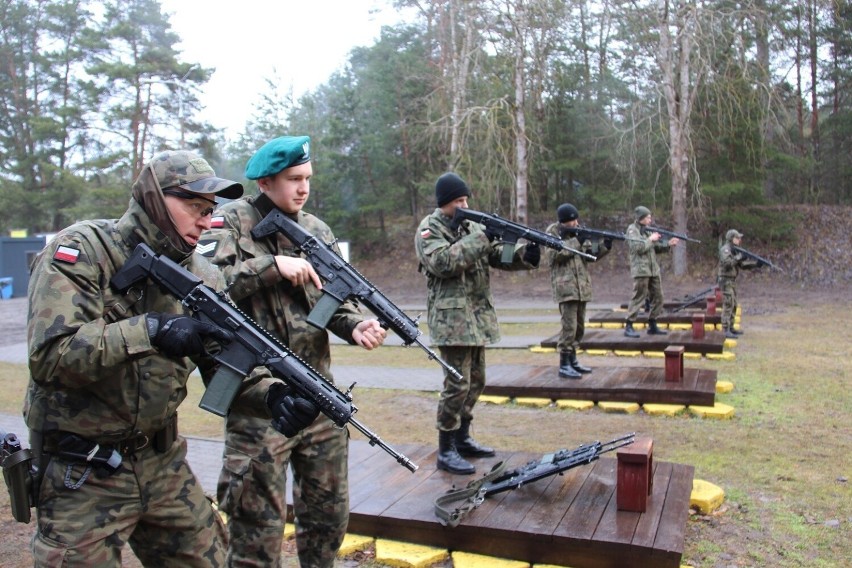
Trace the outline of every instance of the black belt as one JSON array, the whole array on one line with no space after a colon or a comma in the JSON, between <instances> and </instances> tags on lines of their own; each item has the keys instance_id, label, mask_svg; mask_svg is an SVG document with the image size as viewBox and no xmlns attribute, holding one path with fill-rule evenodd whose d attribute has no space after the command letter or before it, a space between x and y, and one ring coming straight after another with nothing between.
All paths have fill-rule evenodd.
<instances>
[{"instance_id":1,"label":"black belt","mask_svg":"<svg viewBox=\"0 0 852 568\"><path fill-rule=\"evenodd\" d=\"M177 438L177 414L174 414L164 428L151 434L141 433L129 438L116 442L104 442L99 444L106 447L112 447L121 454L127 456L140 452L152 446L160 453L167 451ZM70 435L76 435L72 432L66 431L58 431L45 436L43 451L47 453L57 453L59 446L59 441Z\"/></svg>"}]
</instances>

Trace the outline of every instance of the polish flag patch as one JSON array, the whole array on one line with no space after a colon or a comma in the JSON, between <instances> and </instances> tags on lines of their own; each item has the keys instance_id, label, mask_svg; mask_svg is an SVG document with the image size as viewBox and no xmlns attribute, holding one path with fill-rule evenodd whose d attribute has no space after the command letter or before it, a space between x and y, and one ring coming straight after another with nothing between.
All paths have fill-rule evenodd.
<instances>
[{"instance_id":1,"label":"polish flag patch","mask_svg":"<svg viewBox=\"0 0 852 568\"><path fill-rule=\"evenodd\" d=\"M224 225L224 216L215 216L211 218L211 228L222 228Z\"/></svg>"},{"instance_id":2,"label":"polish flag patch","mask_svg":"<svg viewBox=\"0 0 852 568\"><path fill-rule=\"evenodd\" d=\"M77 262L80 252L78 249L73 248L65 246L59 246L54 254L53 259L56 260L72 264L74 264Z\"/></svg>"},{"instance_id":3,"label":"polish flag patch","mask_svg":"<svg viewBox=\"0 0 852 568\"><path fill-rule=\"evenodd\" d=\"M423 239L429 238L431 235L431 229L427 228L420 232L420 237Z\"/></svg>"}]
</instances>

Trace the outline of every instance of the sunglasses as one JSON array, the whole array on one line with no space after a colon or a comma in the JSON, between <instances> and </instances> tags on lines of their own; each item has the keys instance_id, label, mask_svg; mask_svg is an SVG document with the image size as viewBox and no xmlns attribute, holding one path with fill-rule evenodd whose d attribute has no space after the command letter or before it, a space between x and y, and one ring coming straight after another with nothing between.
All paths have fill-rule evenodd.
<instances>
[{"instance_id":1,"label":"sunglasses","mask_svg":"<svg viewBox=\"0 0 852 568\"><path fill-rule=\"evenodd\" d=\"M205 207L201 204L197 202L187 203L190 209L199 217L211 216L215 209L216 202L205 197L178 189L169 188L162 190L163 194L186 200L195 199L200 199L213 204L213 207Z\"/></svg>"}]
</instances>

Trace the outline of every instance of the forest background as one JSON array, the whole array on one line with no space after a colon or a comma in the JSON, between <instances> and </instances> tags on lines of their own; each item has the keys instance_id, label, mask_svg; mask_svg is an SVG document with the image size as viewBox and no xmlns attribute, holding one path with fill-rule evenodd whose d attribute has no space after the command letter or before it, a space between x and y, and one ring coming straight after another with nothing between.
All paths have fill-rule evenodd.
<instances>
[{"instance_id":1,"label":"forest background","mask_svg":"<svg viewBox=\"0 0 852 568\"><path fill-rule=\"evenodd\" d=\"M285 132L312 136L314 175L309 209L323 218L362 255L381 253L386 245L410 236L418 221L434 207L434 180L445 170L457 171L474 190L471 206L544 229L560 202L575 203L587 225L621 230L636 204L652 207L661 225L713 242L731 226L747 232L750 246L761 252L797 246L800 205L852 205L852 6L845 0L598 0L449 0L393 2L415 13L413 20L384 28L376 44L352 49L346 64L323 84L298 97L271 77L242 133L233 140L198 118L200 93L215 70L183 58L167 14L157 0L1 0L0 9L0 195L0 232L51 233L81 219L120 216L127 204L130 184L153 152L188 147L207 157L219 174L241 180L245 161L260 144ZM676 276L689 272L686 247L677 247L672 262Z\"/></svg>"}]
</instances>

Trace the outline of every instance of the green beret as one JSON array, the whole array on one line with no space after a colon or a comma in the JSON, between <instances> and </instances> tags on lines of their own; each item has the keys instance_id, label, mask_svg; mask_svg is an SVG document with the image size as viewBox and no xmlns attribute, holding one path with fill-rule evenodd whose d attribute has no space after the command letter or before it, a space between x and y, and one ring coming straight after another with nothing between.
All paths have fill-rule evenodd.
<instances>
[{"instance_id":1,"label":"green beret","mask_svg":"<svg viewBox=\"0 0 852 568\"><path fill-rule=\"evenodd\" d=\"M246 164L245 175L247 179L254 180L275 175L287 168L306 163L310 161L310 136L283 136L269 141L256 151Z\"/></svg>"}]
</instances>

